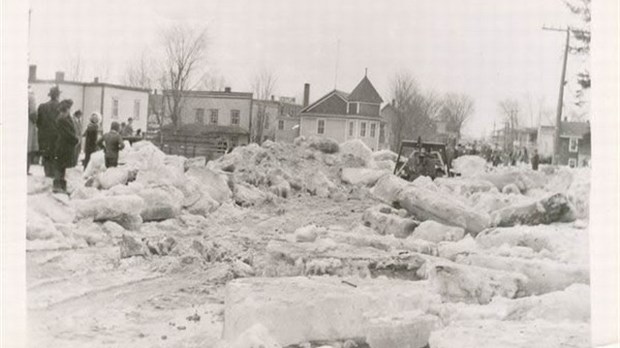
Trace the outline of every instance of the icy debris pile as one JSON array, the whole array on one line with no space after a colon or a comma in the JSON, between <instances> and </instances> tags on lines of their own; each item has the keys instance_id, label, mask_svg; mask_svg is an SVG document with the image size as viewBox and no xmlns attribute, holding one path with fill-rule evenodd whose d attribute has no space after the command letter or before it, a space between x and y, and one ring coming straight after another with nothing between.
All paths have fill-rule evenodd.
<instances>
[{"instance_id":1,"label":"icy debris pile","mask_svg":"<svg viewBox=\"0 0 620 348\"><path fill-rule=\"evenodd\" d=\"M340 169L341 182L358 187L367 187L372 196L381 202L365 210L359 226L343 230L339 227L306 226L295 231L294 237L270 241L267 246L269 267L258 274L275 278L247 280L257 294L270 293L277 282L281 296L263 298L250 295L233 283L229 283L226 304L224 338L231 339L258 322L265 326L279 344L299 346L304 342L321 342L327 339L362 342L373 347L457 347L465 340L464 346L504 346L500 332L505 329L512 341L505 346L529 345L555 347L587 345L589 320L589 273L587 221L574 219L583 215L569 189L584 190L588 183L587 176L565 175L560 171L539 173L524 169L504 169L489 171L474 158L465 158L461 167L467 173L464 177L432 179L422 177L410 183L387 172L380 173L371 163L380 155L368 156L348 149L341 145L341 150L365 159L366 166L350 166ZM403 296L378 293L381 309L369 308L365 299L349 296L346 300L339 297L348 290L361 295L361 284L383 284L387 281L402 281L419 286L417 294L434 299L423 304L410 301L407 306L400 305ZM344 326L329 315L335 311L353 315L356 308L368 309ZM474 336L481 328L494 329L492 345ZM315 287L323 281L339 281L343 284L343 289L326 287L317 292ZM289 332L277 329L286 323L297 322L299 313L305 314L303 320ZM303 302L293 299L306 291L322 295L305 296ZM334 329L327 334L320 330L328 321ZM319 278L276 278L323 275ZM240 313L250 313L240 325ZM275 305L272 301L293 301ZM545 330L532 329L538 325ZM479 325L470 326L472 320Z\"/></svg>"},{"instance_id":2,"label":"icy debris pile","mask_svg":"<svg viewBox=\"0 0 620 348\"><path fill-rule=\"evenodd\" d=\"M100 225L111 221L128 231L139 231L145 222L175 219L184 213L207 217L215 213L223 204L249 208L270 204L279 204L295 195L307 195L333 199L340 202L365 197L365 193L354 187L371 186L392 167L394 154L384 150L375 154L361 141L351 141L341 145L326 137L297 138L296 144L284 144L267 141L261 146L254 144L238 148L216 160L205 163L204 158L190 159L174 155L167 155L149 141L143 141L126 145L119 155L119 167L106 169L102 150L94 153L86 169L72 168L67 171L69 200L50 193L50 180L38 177L29 178L29 194L32 202L29 214L29 240L55 240L53 248L74 248L76 243L62 243L64 238L48 221L53 218L53 223L74 224L83 220ZM46 208L58 211L45 212ZM45 247L39 242L37 248Z\"/></svg>"},{"instance_id":3,"label":"icy debris pile","mask_svg":"<svg viewBox=\"0 0 620 348\"><path fill-rule=\"evenodd\" d=\"M466 156L461 156L453 160L452 163L453 170L458 173L463 177L474 177L484 173L486 169L487 163L482 157L469 155L464 155Z\"/></svg>"},{"instance_id":4,"label":"icy debris pile","mask_svg":"<svg viewBox=\"0 0 620 348\"><path fill-rule=\"evenodd\" d=\"M456 163L462 177L432 179L421 176L411 183L392 174L396 154L385 150L373 152L359 139L339 144L327 138L297 138L294 144L267 142L240 147L214 161L166 155L149 142L140 142L122 151L120 167L105 170L101 153L96 155L85 172L73 168L68 174L70 196L51 194L46 179L29 177L27 237L29 250L108 246L118 251L119 265L147 264L159 273L172 270L217 269L226 288L222 347L256 345L268 347L318 347L322 345L386 347L583 346L588 345L589 307L588 203L589 177L588 170L547 167L537 173L525 168L489 168L476 157L466 156ZM297 215L287 214L288 204L304 203ZM241 228L229 227L228 222L240 222L241 216L249 222ZM317 217L316 207L339 207Z\"/></svg>"}]
</instances>

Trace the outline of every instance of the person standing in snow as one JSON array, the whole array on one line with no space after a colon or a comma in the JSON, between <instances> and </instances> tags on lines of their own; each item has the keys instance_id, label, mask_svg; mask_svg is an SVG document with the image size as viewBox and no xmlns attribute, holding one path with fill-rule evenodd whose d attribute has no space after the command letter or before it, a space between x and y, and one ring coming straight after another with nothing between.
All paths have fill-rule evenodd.
<instances>
[{"instance_id":1,"label":"person standing in snow","mask_svg":"<svg viewBox=\"0 0 620 348\"><path fill-rule=\"evenodd\" d=\"M97 140L99 132L99 113L93 112L90 117L89 123L84 134L85 140L84 144L84 148L85 156L83 162L84 170L86 169L88 164L90 160L91 154L97 150Z\"/></svg>"},{"instance_id":2,"label":"person standing in snow","mask_svg":"<svg viewBox=\"0 0 620 348\"><path fill-rule=\"evenodd\" d=\"M537 149L534 149L534 152L531 161L532 168L535 172L536 171L538 170L539 162L539 157Z\"/></svg>"},{"instance_id":3,"label":"person standing in snow","mask_svg":"<svg viewBox=\"0 0 620 348\"><path fill-rule=\"evenodd\" d=\"M51 88L48 95L51 99L47 102L39 105L37 118L38 138L38 145L41 153L45 176L50 178L54 177L54 146L56 138L56 123L59 113L59 102L58 100L61 92L57 86Z\"/></svg>"},{"instance_id":4,"label":"person standing in snow","mask_svg":"<svg viewBox=\"0 0 620 348\"><path fill-rule=\"evenodd\" d=\"M129 137L133 136L134 131L133 130L132 122L133 122L132 118L128 118L128 123L123 127L121 127L121 131L120 135L124 137Z\"/></svg>"},{"instance_id":5,"label":"person standing in snow","mask_svg":"<svg viewBox=\"0 0 620 348\"><path fill-rule=\"evenodd\" d=\"M30 167L38 150L37 127L37 111L35 97L33 92L30 86L28 88L28 136L27 159L27 175L31 175L30 172Z\"/></svg>"},{"instance_id":6,"label":"person standing in snow","mask_svg":"<svg viewBox=\"0 0 620 348\"><path fill-rule=\"evenodd\" d=\"M110 132L104 134L102 138L98 141L98 145L104 147L105 159L105 164L106 168L117 167L118 163L119 151L123 149L124 147L123 139L119 133L120 129L120 126L118 122L112 122Z\"/></svg>"},{"instance_id":7,"label":"person standing in snow","mask_svg":"<svg viewBox=\"0 0 620 348\"><path fill-rule=\"evenodd\" d=\"M79 140L79 135L76 131L75 125L70 114L70 109L73 103L71 100L63 100L59 105L58 109L59 113L55 128L57 133L55 138L54 151L54 171L53 193L66 193L67 187L65 177L66 169L72 166L76 146Z\"/></svg>"},{"instance_id":8,"label":"person standing in snow","mask_svg":"<svg viewBox=\"0 0 620 348\"><path fill-rule=\"evenodd\" d=\"M78 161L80 153L81 153L82 141L82 136L81 138L83 124L82 126L82 116L83 114L81 110L79 110L74 113L73 117L74 125L76 129L76 133L78 136L78 143L75 148L73 159L72 166L73 167L77 166Z\"/></svg>"}]
</instances>

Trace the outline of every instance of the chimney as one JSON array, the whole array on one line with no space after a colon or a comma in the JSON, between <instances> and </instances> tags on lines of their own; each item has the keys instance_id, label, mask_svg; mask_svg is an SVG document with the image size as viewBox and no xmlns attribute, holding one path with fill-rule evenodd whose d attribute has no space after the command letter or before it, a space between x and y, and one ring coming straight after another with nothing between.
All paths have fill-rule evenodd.
<instances>
[{"instance_id":1,"label":"chimney","mask_svg":"<svg viewBox=\"0 0 620 348\"><path fill-rule=\"evenodd\" d=\"M271 95L271 101L275 101L275 96L273 95Z\"/></svg>"},{"instance_id":2,"label":"chimney","mask_svg":"<svg viewBox=\"0 0 620 348\"><path fill-rule=\"evenodd\" d=\"M392 106L395 107L396 107L396 100L394 99L392 99Z\"/></svg>"},{"instance_id":3,"label":"chimney","mask_svg":"<svg viewBox=\"0 0 620 348\"><path fill-rule=\"evenodd\" d=\"M56 71L55 80L56 82L60 82L64 81L64 76L65 76L64 72L60 71L58 71L57 73Z\"/></svg>"},{"instance_id":4,"label":"chimney","mask_svg":"<svg viewBox=\"0 0 620 348\"><path fill-rule=\"evenodd\" d=\"M231 87L225 87L224 92L229 93L231 92Z\"/></svg>"},{"instance_id":5,"label":"chimney","mask_svg":"<svg viewBox=\"0 0 620 348\"><path fill-rule=\"evenodd\" d=\"M37 66L35 65L30 65L29 68L29 75L28 80L29 82L34 81L36 81L37 77L36 74L37 70Z\"/></svg>"},{"instance_id":6,"label":"chimney","mask_svg":"<svg viewBox=\"0 0 620 348\"><path fill-rule=\"evenodd\" d=\"M310 85L309 83L305 83L304 86L303 105L303 107L307 107L309 104L310 89Z\"/></svg>"},{"instance_id":7,"label":"chimney","mask_svg":"<svg viewBox=\"0 0 620 348\"><path fill-rule=\"evenodd\" d=\"M564 117L564 122L567 122L568 120L568 118L566 117Z\"/></svg>"},{"instance_id":8,"label":"chimney","mask_svg":"<svg viewBox=\"0 0 620 348\"><path fill-rule=\"evenodd\" d=\"M94 83L99 83L99 77L95 77L94 79Z\"/></svg>"}]
</instances>

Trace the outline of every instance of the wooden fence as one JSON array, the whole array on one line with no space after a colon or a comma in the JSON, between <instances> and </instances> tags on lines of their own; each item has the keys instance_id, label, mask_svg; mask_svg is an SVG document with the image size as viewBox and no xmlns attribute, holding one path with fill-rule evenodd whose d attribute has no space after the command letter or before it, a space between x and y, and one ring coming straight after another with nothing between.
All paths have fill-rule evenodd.
<instances>
[{"instance_id":1,"label":"wooden fence","mask_svg":"<svg viewBox=\"0 0 620 348\"><path fill-rule=\"evenodd\" d=\"M180 155L186 157L196 157L203 156L209 159L213 159L225 154L229 146L228 141L220 137L204 135L183 135L171 134L147 133L146 138L167 154L174 155Z\"/></svg>"}]
</instances>

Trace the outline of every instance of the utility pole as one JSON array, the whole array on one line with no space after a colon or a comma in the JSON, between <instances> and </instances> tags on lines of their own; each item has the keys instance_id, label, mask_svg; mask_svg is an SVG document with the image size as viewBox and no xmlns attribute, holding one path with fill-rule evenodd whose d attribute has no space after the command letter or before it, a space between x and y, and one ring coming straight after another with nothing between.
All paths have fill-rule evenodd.
<instances>
[{"instance_id":1,"label":"utility pole","mask_svg":"<svg viewBox=\"0 0 620 348\"><path fill-rule=\"evenodd\" d=\"M556 125L554 146L554 150L553 163L557 165L559 161L560 147L561 122L562 118L563 101L564 87L566 83L565 79L568 53L569 49L570 31L572 30L568 27L564 29L558 28L544 27L541 29L550 31L565 32L566 37L564 53L563 58L563 64L560 82L559 90L559 94L556 115Z\"/></svg>"}]
</instances>

